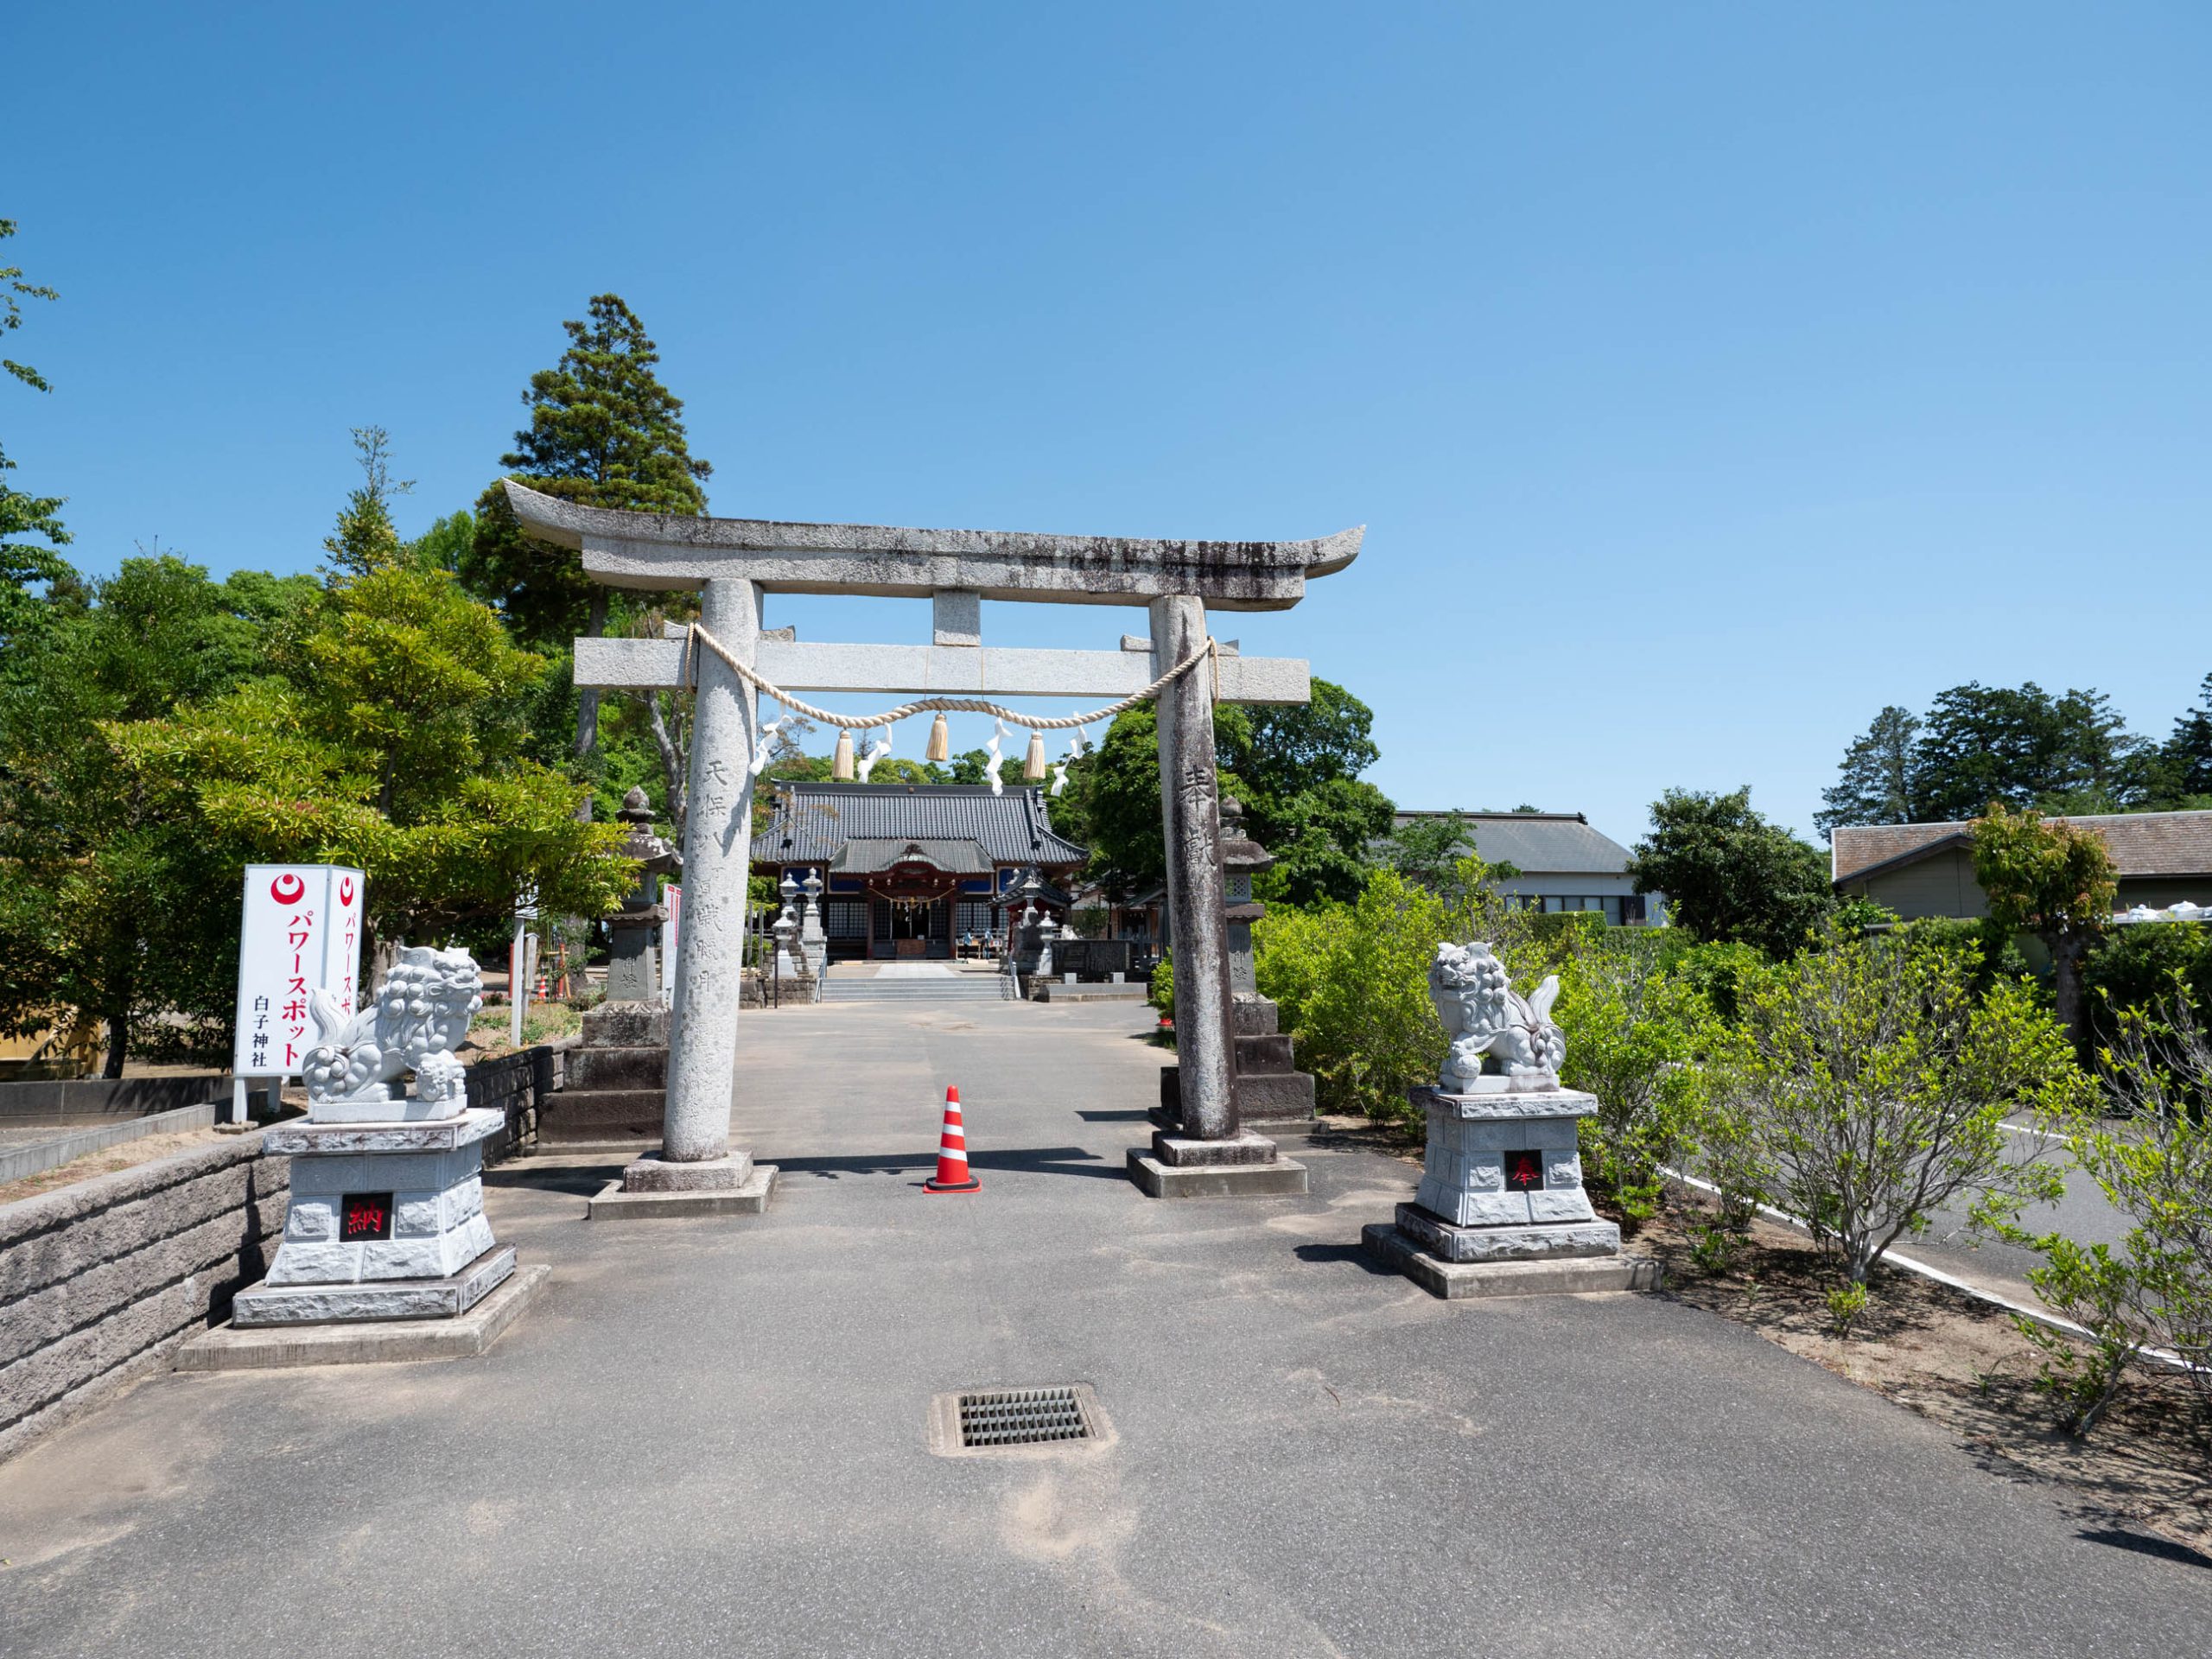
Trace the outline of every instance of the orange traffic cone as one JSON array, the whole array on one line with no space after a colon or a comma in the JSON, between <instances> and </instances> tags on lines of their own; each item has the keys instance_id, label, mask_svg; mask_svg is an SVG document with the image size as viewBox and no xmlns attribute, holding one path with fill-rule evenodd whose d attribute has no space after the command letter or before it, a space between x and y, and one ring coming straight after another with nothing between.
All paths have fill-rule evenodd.
<instances>
[{"instance_id":1,"label":"orange traffic cone","mask_svg":"<svg viewBox=\"0 0 2212 1659\"><path fill-rule=\"evenodd\" d=\"M972 1176L969 1167L957 1087L947 1090L936 1176L923 1184L928 1192L973 1192L980 1190L980 1182Z\"/></svg>"}]
</instances>

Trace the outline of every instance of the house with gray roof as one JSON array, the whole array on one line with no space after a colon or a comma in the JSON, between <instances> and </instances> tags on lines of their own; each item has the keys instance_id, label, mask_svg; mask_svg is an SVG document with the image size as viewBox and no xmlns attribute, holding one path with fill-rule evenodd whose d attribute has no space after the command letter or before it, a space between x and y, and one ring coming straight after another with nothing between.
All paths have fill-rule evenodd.
<instances>
[{"instance_id":1,"label":"house with gray roof","mask_svg":"<svg viewBox=\"0 0 2212 1659\"><path fill-rule=\"evenodd\" d=\"M1035 867L1047 885L1039 907L1065 921L1067 886L1088 859L1088 850L1051 830L1042 788L1010 785L996 795L988 785L866 784L770 779L773 799L768 827L752 842L753 871L776 880L817 872L823 881L823 919L831 960L950 957L963 938L1006 938L1010 912L1021 906L1012 893L1024 872Z\"/></svg>"},{"instance_id":2,"label":"house with gray roof","mask_svg":"<svg viewBox=\"0 0 2212 1659\"><path fill-rule=\"evenodd\" d=\"M1520 906L1548 912L1591 911L1601 912L1610 925L1657 925L1663 922L1663 894L1638 894L1628 870L1630 850L1593 828L1582 813L1467 811L1400 810L1393 819L1395 829L1424 820L1462 818L1473 850L1489 864L1511 864L1516 874L1497 880L1496 890Z\"/></svg>"},{"instance_id":3,"label":"house with gray roof","mask_svg":"<svg viewBox=\"0 0 2212 1659\"><path fill-rule=\"evenodd\" d=\"M1836 827L1832 836L1832 878L1840 895L1872 898L1907 919L1926 917L1982 918L1988 913L1987 899L1974 873L1971 822ZM2212 810L2070 817L2052 819L2089 829L2102 837L2119 876L2115 911L2122 913L2139 906L2160 912L2177 903L2212 904Z\"/></svg>"}]
</instances>

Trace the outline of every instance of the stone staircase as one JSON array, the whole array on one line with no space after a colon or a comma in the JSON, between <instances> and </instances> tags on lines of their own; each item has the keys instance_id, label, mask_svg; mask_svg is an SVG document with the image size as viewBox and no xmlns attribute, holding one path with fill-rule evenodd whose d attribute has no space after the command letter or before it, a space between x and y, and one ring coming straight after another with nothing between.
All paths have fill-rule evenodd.
<instances>
[{"instance_id":1,"label":"stone staircase","mask_svg":"<svg viewBox=\"0 0 2212 1659\"><path fill-rule=\"evenodd\" d=\"M1008 976L1003 974L975 974L950 971L930 975L910 974L864 976L843 976L832 967L825 982L823 1001L831 1003L885 1003L899 1005L956 1002L995 1002L1012 999L1014 993Z\"/></svg>"}]
</instances>

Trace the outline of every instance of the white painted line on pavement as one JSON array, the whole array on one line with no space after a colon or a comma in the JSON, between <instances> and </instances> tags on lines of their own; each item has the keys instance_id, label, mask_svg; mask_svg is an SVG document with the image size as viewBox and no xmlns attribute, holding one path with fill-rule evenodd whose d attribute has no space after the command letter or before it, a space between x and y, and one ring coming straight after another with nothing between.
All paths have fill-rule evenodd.
<instances>
[{"instance_id":1,"label":"white painted line on pavement","mask_svg":"<svg viewBox=\"0 0 2212 1659\"><path fill-rule=\"evenodd\" d=\"M1885 1252L1882 1260L2034 1321L2094 1342L2094 1333L2078 1324L2040 1308L2012 1300L1893 1249ZM2141 1357L2173 1370L2189 1370L2194 1368L2170 1350L2145 1349ZM1804 1221L1764 1204L1758 1204L1758 1213L1809 1236L1810 1229ZM1662 1166L1662 1173L1692 1187L1717 1196L1721 1190L1713 1183Z\"/></svg>"}]
</instances>

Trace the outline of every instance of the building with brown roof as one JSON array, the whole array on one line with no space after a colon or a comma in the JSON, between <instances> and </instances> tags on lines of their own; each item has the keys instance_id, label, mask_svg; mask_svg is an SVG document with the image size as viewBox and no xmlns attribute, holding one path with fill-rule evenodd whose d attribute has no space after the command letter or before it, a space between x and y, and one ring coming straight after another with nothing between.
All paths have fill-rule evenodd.
<instances>
[{"instance_id":1,"label":"building with brown roof","mask_svg":"<svg viewBox=\"0 0 2212 1659\"><path fill-rule=\"evenodd\" d=\"M1970 822L1838 827L1833 835L1833 881L1840 895L1872 898L1907 919L1932 916L1977 918L1988 914L1987 901L1974 871ZM2118 872L2117 912L2141 905L2160 911L2178 902L2212 903L2212 810L2080 816L2055 820L2091 829L2103 838Z\"/></svg>"}]
</instances>

